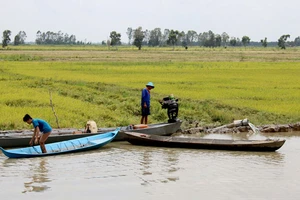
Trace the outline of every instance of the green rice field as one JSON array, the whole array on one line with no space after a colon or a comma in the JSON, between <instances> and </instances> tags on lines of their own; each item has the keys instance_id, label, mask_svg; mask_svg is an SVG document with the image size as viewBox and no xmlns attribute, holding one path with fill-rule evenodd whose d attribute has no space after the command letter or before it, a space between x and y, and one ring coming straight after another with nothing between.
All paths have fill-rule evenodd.
<instances>
[{"instance_id":1,"label":"green rice field","mask_svg":"<svg viewBox=\"0 0 300 200\"><path fill-rule=\"evenodd\" d=\"M158 101L169 94L174 94L179 100L179 118L184 121L184 127L192 126L196 123L205 126L229 123L236 119L248 118L253 124L260 125L274 123L292 123L300 121L300 49L292 48L285 50L280 50L276 48L203 48L190 48L186 50L177 47L173 52L172 48L144 48L140 51L133 47L126 47L110 48L93 46L89 47L55 46L20 46L0 50L0 86L1 90L0 105L0 130L32 128L21 120L26 113L35 118L41 118L49 121L53 128L66 128L70 127L83 128L87 120L93 120L97 122L98 127L108 127L123 126L140 123L140 100L141 90L147 82L152 81L156 86L151 92L151 108L150 123L167 121L167 112L162 108ZM55 112L58 119L56 123Z\"/></svg>"}]
</instances>

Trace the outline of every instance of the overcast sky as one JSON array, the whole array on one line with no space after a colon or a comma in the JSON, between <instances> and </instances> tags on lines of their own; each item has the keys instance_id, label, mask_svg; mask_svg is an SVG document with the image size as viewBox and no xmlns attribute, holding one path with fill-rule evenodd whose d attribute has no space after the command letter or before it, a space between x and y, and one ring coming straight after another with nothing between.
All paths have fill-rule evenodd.
<instances>
[{"instance_id":1,"label":"overcast sky","mask_svg":"<svg viewBox=\"0 0 300 200\"><path fill-rule=\"evenodd\" d=\"M4 30L11 30L11 41L19 31L25 31L27 35L26 42L35 41L37 31L45 32L49 31L66 33L75 35L77 40L96 43L108 39L111 31L115 31L122 34L122 42L129 42L126 33L128 27L135 29L140 26L145 30L153 30L154 28L171 29L187 32L189 30L193 30L199 33L212 31L216 34L221 34L225 31L231 38L232 36L241 38L246 35L250 37L251 41L259 41L267 37L269 41L277 41L280 36L284 34L290 34L290 40L293 40L300 35L300 0L286 0L282 1L268 0L155 0L42 0L0 0L1 11L0 12L0 32L2 41L2 34Z\"/></svg>"}]
</instances>

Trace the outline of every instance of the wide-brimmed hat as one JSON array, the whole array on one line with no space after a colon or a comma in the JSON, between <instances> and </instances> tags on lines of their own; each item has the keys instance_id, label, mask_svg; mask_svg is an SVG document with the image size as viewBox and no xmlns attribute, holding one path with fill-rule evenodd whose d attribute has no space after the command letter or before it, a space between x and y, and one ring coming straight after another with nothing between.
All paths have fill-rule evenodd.
<instances>
[{"instance_id":1,"label":"wide-brimmed hat","mask_svg":"<svg viewBox=\"0 0 300 200\"><path fill-rule=\"evenodd\" d=\"M154 84L152 82L149 82L145 85L148 87L150 87L154 88Z\"/></svg>"}]
</instances>

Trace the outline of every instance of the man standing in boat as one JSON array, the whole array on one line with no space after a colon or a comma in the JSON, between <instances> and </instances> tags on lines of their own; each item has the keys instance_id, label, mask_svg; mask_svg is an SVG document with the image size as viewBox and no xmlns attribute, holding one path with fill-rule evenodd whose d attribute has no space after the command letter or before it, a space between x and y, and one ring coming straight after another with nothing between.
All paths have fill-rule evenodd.
<instances>
[{"instance_id":1,"label":"man standing in boat","mask_svg":"<svg viewBox=\"0 0 300 200\"><path fill-rule=\"evenodd\" d=\"M147 124L148 122L148 115L150 115L150 90L154 88L154 84L152 82L148 82L148 83L144 89L142 90L141 101L141 111L142 113L141 124Z\"/></svg>"},{"instance_id":2,"label":"man standing in boat","mask_svg":"<svg viewBox=\"0 0 300 200\"><path fill-rule=\"evenodd\" d=\"M34 130L34 132L32 138L29 143L30 147L31 146L34 144L40 144L40 146L42 153L47 153L47 151L45 147L45 143L51 133L52 129L50 125L45 121L41 119L34 119L28 114L27 114L23 117L23 121L29 124L33 124ZM39 134L41 131L42 133L41 137L39 137Z\"/></svg>"}]
</instances>

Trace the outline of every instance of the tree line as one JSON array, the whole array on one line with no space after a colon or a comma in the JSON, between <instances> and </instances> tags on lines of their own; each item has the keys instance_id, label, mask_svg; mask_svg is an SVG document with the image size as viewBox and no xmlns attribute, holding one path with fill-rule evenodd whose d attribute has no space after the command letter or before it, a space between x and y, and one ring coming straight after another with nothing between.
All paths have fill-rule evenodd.
<instances>
[{"instance_id":1,"label":"tree line","mask_svg":"<svg viewBox=\"0 0 300 200\"><path fill-rule=\"evenodd\" d=\"M207 32L198 33L194 30L190 30L186 32L170 29L164 29L156 28L152 30L143 30L141 26L135 29L128 27L126 32L128 39L128 43L121 42L121 34L114 31L110 32L110 39L106 41L102 41L102 45L114 46L121 45L135 45L139 50L144 46L156 47L173 46L181 46L187 49L190 46L216 47L239 46L262 46L264 47L276 45L282 49L284 49L288 46L300 46L300 36L296 37L293 41L286 41L291 36L288 34L280 36L277 42L268 42L266 37L257 42L251 41L250 37L246 35L240 38L238 37L230 36L225 32L218 34L210 30ZM37 31L35 42L38 45L92 45L91 41L88 43L81 41L77 41L75 35L70 35L66 33L62 33L61 31L55 32L49 31L45 32ZM14 38L13 45L20 45L24 44L27 37L25 31L20 31ZM11 30L4 30L2 38L2 47L4 48L11 43Z\"/></svg>"},{"instance_id":2,"label":"tree line","mask_svg":"<svg viewBox=\"0 0 300 200\"><path fill-rule=\"evenodd\" d=\"M152 30L142 30L142 27L138 27L137 29L133 29L129 26L126 33L128 37L128 44L131 45L132 44L136 46L140 49L143 45L146 46L176 46L182 46L186 48L189 46L217 47L238 46L258 46L259 43L262 47L267 47L269 43L273 46L278 45L281 49L285 49L288 46L300 46L300 36L296 37L294 41L287 41L288 38L290 38L290 35L281 35L277 42L268 42L266 37L258 42L251 42L250 37L246 35L241 38L232 36L229 36L225 31L221 34L217 34L210 30L207 32L197 33L196 31L190 30L186 32L171 29L166 29L165 28L163 32L160 28L156 28ZM115 39L112 37L110 38L113 40Z\"/></svg>"},{"instance_id":3,"label":"tree line","mask_svg":"<svg viewBox=\"0 0 300 200\"><path fill-rule=\"evenodd\" d=\"M88 43L81 41L77 41L75 35L70 35L66 33L62 33L61 31L55 32L49 31L45 32L37 31L36 36L35 43L38 45L81 45L85 44L89 45L92 43ZM26 41L27 36L25 31L20 31L14 38L13 45L18 46L16 45L21 45L25 44L25 39ZM11 31L6 29L3 33L2 40L2 46L3 48L9 45L11 41Z\"/></svg>"}]
</instances>

